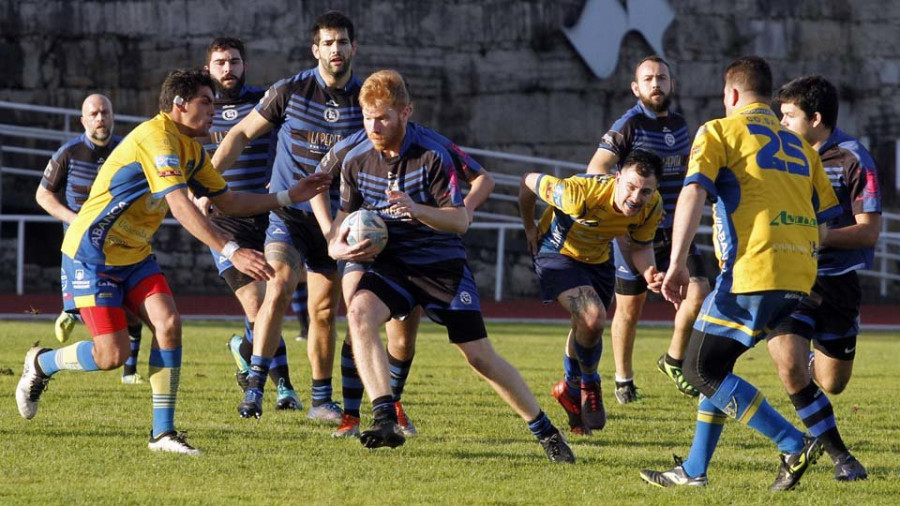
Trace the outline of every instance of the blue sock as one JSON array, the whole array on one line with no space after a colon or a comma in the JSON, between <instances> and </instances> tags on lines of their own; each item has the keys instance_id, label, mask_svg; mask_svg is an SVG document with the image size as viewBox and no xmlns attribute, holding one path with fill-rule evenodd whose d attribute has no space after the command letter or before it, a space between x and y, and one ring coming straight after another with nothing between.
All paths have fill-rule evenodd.
<instances>
[{"instance_id":1,"label":"blue sock","mask_svg":"<svg viewBox=\"0 0 900 506\"><path fill-rule=\"evenodd\" d=\"M151 349L149 360L149 381L151 385L153 410L153 437L157 437L164 433L175 430L174 419L177 396L180 380L180 370L182 359L182 347L169 350Z\"/></svg>"},{"instance_id":2,"label":"blue sock","mask_svg":"<svg viewBox=\"0 0 900 506\"><path fill-rule=\"evenodd\" d=\"M800 451L804 445L802 433L794 427L774 409L754 386L730 372L722 382L711 399L714 405L731 417L753 428L775 442L781 452L786 453L795 453Z\"/></svg>"},{"instance_id":3,"label":"blue sock","mask_svg":"<svg viewBox=\"0 0 900 506\"><path fill-rule=\"evenodd\" d=\"M393 397L395 401L400 401L402 396L403 391L409 375L413 359L403 361L395 358L388 353L388 358L391 378L390 381Z\"/></svg>"},{"instance_id":4,"label":"blue sock","mask_svg":"<svg viewBox=\"0 0 900 506\"><path fill-rule=\"evenodd\" d=\"M61 370L89 372L100 370L91 354L95 344L91 341L81 341L59 349L49 351L38 355L37 359L40 369L45 375L49 376Z\"/></svg>"},{"instance_id":5,"label":"blue sock","mask_svg":"<svg viewBox=\"0 0 900 506\"><path fill-rule=\"evenodd\" d=\"M392 395L385 395L372 400L373 410L373 418L376 420L386 418L391 420L395 423L397 423L397 418L395 404Z\"/></svg>"},{"instance_id":6,"label":"blue sock","mask_svg":"<svg viewBox=\"0 0 900 506\"><path fill-rule=\"evenodd\" d=\"M528 422L529 429L533 435L539 439L553 435L556 431L554 426L544 412L540 411L537 417L533 420Z\"/></svg>"},{"instance_id":7,"label":"blue sock","mask_svg":"<svg viewBox=\"0 0 900 506\"><path fill-rule=\"evenodd\" d=\"M341 381L344 411L348 415L360 417L360 410L364 391L364 387L355 364L351 345L345 341L342 346L341 353L341 370L342 376Z\"/></svg>"},{"instance_id":8,"label":"blue sock","mask_svg":"<svg viewBox=\"0 0 900 506\"><path fill-rule=\"evenodd\" d=\"M246 316L244 319L244 337L247 342L252 343L253 341L253 329L254 323L250 321Z\"/></svg>"},{"instance_id":9,"label":"blue sock","mask_svg":"<svg viewBox=\"0 0 900 506\"><path fill-rule=\"evenodd\" d=\"M142 324L137 324L137 325L128 327L128 331L130 342L130 354L124 365L123 372L123 376L133 375L137 373L137 364L141 343Z\"/></svg>"},{"instance_id":10,"label":"blue sock","mask_svg":"<svg viewBox=\"0 0 900 506\"><path fill-rule=\"evenodd\" d=\"M564 363L565 377L567 388L567 393L571 398L580 399L581 394L581 390L580 386L582 374L581 368L578 362L577 358L575 358L564 355Z\"/></svg>"},{"instance_id":11,"label":"blue sock","mask_svg":"<svg viewBox=\"0 0 900 506\"><path fill-rule=\"evenodd\" d=\"M250 369L248 377L248 381L251 388L255 388L263 391L272 359L271 357L264 357L252 354L250 362Z\"/></svg>"},{"instance_id":12,"label":"blue sock","mask_svg":"<svg viewBox=\"0 0 900 506\"><path fill-rule=\"evenodd\" d=\"M808 385L799 392L790 396L792 402L803 423L807 428L812 436L819 438L832 458L844 456L849 452L838 430L832 406L828 398L811 380Z\"/></svg>"},{"instance_id":13,"label":"blue sock","mask_svg":"<svg viewBox=\"0 0 900 506\"><path fill-rule=\"evenodd\" d=\"M332 402L333 389L332 386L332 377L321 379L312 379L312 404L314 407L322 405L327 403Z\"/></svg>"},{"instance_id":14,"label":"blue sock","mask_svg":"<svg viewBox=\"0 0 900 506\"><path fill-rule=\"evenodd\" d=\"M688 476L695 477L705 474L722 432L727 415L719 409L705 396L701 395L699 401L695 431L691 448L688 457L683 463L683 467Z\"/></svg>"},{"instance_id":15,"label":"blue sock","mask_svg":"<svg viewBox=\"0 0 900 506\"><path fill-rule=\"evenodd\" d=\"M603 349L602 340L598 341L596 346L589 348L585 347L578 343L577 339L572 338L572 341L576 356L581 370L595 370L601 358ZM582 379L583 383L586 380Z\"/></svg>"}]
</instances>

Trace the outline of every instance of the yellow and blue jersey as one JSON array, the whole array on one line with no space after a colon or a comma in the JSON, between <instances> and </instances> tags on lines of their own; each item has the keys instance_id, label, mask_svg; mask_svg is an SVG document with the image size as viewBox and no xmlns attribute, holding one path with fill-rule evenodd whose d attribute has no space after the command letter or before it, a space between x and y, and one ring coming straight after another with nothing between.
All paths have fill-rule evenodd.
<instances>
[{"instance_id":1,"label":"yellow and blue jersey","mask_svg":"<svg viewBox=\"0 0 900 506\"><path fill-rule=\"evenodd\" d=\"M730 117L709 121L700 128L693 143L685 184L699 183L715 201L713 209L713 239L724 285L730 293L739 294L773 290L794 291L808 293L815 279L819 239L817 225L841 214L841 209L818 154L805 140L781 126L774 112L764 103L754 103L741 108Z\"/></svg>"},{"instance_id":2,"label":"yellow and blue jersey","mask_svg":"<svg viewBox=\"0 0 900 506\"><path fill-rule=\"evenodd\" d=\"M88 263L112 266L134 265L151 254L150 241L169 210L164 197L172 191L187 187L197 196L215 196L227 191L227 185L211 163L202 146L193 139L180 133L172 119L164 112L136 127L116 148L101 167L88 198L66 233L62 248L63 253L73 259Z\"/></svg>"},{"instance_id":3,"label":"yellow and blue jersey","mask_svg":"<svg viewBox=\"0 0 900 506\"><path fill-rule=\"evenodd\" d=\"M662 218L662 202L659 192L655 192L640 212L633 216L626 216L616 211L614 205L616 178L610 175L592 175L582 174L563 179L543 174L537 181L537 196L550 206L543 214L538 225L538 249L540 253L558 253L588 264L601 264L610 258L610 243L616 237L627 235L632 242L639 244L648 244L653 241L658 225Z\"/></svg>"}]
</instances>

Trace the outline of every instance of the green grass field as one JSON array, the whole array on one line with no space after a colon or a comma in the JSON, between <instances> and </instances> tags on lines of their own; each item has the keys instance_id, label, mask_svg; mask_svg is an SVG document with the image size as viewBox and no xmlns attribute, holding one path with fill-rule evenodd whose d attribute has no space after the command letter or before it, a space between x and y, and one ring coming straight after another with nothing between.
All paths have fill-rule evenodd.
<instances>
[{"instance_id":1,"label":"green grass field","mask_svg":"<svg viewBox=\"0 0 900 506\"><path fill-rule=\"evenodd\" d=\"M579 460L575 466L550 464L523 422L468 367L437 325L423 325L417 356L403 401L421 434L398 449L365 450L357 440L332 440L331 427L307 421L304 413L274 412L274 389L269 388L262 420L241 420L235 411L241 395L233 379L233 363L223 343L239 325L186 323L182 377L176 422L193 444L207 453L199 458L151 453L146 447L151 417L149 385L122 386L118 371L88 374L60 373L50 384L35 420L26 421L18 416L13 395L25 350L36 340L55 347L50 321L0 323L0 393L0 504L232 504L248 500L279 504L439 504L452 503L609 504L900 504L900 424L897 420L900 391L898 335L867 333L860 342L855 375L846 393L831 399L846 442L870 471L869 482L844 484L833 481L830 459L823 457L793 492L774 494L766 492L779 464L775 446L749 428L730 420L709 471L710 485L702 489L659 489L643 483L637 474L641 468L671 468L671 453L686 456L692 436L696 402L681 396L655 368L655 359L667 348L669 329L640 329L635 353L636 381L644 398L642 404L618 405L612 394L613 369L608 337L601 365L609 423L604 431L591 437L568 437ZM561 375L561 352L565 329L558 325L491 324L488 329L499 352L517 366L549 415L561 427L566 417L548 392ZM763 390L772 404L796 424L800 423L777 379L763 345L739 360L737 372ZM309 402L309 373L304 343L288 341L293 377L305 404ZM139 372L146 374L147 352L142 350ZM339 396L339 368L335 369L335 392ZM86 330L79 325L75 338L86 338ZM364 426L369 411L364 403Z\"/></svg>"}]
</instances>

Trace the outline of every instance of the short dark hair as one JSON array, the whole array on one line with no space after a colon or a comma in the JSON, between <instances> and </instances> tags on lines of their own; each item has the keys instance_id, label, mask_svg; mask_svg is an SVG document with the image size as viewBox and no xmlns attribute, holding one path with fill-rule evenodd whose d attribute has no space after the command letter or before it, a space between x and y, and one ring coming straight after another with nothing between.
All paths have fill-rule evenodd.
<instances>
[{"instance_id":1,"label":"short dark hair","mask_svg":"<svg viewBox=\"0 0 900 506\"><path fill-rule=\"evenodd\" d=\"M764 58L756 56L745 56L735 60L725 69L725 82L744 91L754 93L761 96L770 97L772 93L772 73L769 65Z\"/></svg>"},{"instance_id":2,"label":"short dark hair","mask_svg":"<svg viewBox=\"0 0 900 506\"><path fill-rule=\"evenodd\" d=\"M621 164L621 171L632 166L640 176L645 178L654 175L657 181L661 180L663 172L663 161L659 156L649 151L642 149L634 149L624 159Z\"/></svg>"},{"instance_id":3,"label":"short dark hair","mask_svg":"<svg viewBox=\"0 0 900 506\"><path fill-rule=\"evenodd\" d=\"M789 103L794 105L802 110L811 121L815 112L819 112L826 127L834 130L838 118L839 104L838 92L835 86L821 75L812 75L797 78L782 86L775 95L775 101L780 104Z\"/></svg>"},{"instance_id":4,"label":"short dark hair","mask_svg":"<svg viewBox=\"0 0 900 506\"><path fill-rule=\"evenodd\" d=\"M670 78L672 73L670 64L662 57L654 54L643 58L643 59L638 62L634 69L634 79L637 80L638 76L638 71L642 64L649 61L664 64L669 72Z\"/></svg>"},{"instance_id":5,"label":"short dark hair","mask_svg":"<svg viewBox=\"0 0 900 506\"><path fill-rule=\"evenodd\" d=\"M315 46L319 43L320 29L346 29L349 38L351 43L355 41L355 31L353 23L349 18L339 11L328 11L316 19L310 30L310 35Z\"/></svg>"},{"instance_id":6,"label":"short dark hair","mask_svg":"<svg viewBox=\"0 0 900 506\"><path fill-rule=\"evenodd\" d=\"M171 112L176 97L181 97L186 103L199 95L200 88L207 87L214 90L214 84L212 78L206 73L199 69L179 69L170 72L163 83L159 99L159 107L161 112Z\"/></svg>"},{"instance_id":7,"label":"short dark hair","mask_svg":"<svg viewBox=\"0 0 900 506\"><path fill-rule=\"evenodd\" d=\"M213 52L223 50L232 49L236 49L239 53L242 59L246 60L244 43L241 39L233 37L216 37L209 43L207 50L206 62L209 62Z\"/></svg>"}]
</instances>

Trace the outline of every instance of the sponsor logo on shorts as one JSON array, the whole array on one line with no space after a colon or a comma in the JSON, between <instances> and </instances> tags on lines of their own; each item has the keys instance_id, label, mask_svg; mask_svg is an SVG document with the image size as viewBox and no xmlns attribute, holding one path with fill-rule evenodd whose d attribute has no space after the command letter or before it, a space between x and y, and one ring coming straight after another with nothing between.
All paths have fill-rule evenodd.
<instances>
[{"instance_id":1,"label":"sponsor logo on shorts","mask_svg":"<svg viewBox=\"0 0 900 506\"><path fill-rule=\"evenodd\" d=\"M855 351L856 346L852 346L854 347L849 347L844 349L844 353L847 354L849 354Z\"/></svg>"},{"instance_id":2,"label":"sponsor logo on shorts","mask_svg":"<svg viewBox=\"0 0 900 506\"><path fill-rule=\"evenodd\" d=\"M470 293L466 291L464 291L460 293L460 301L464 304L469 306L472 302L472 298Z\"/></svg>"}]
</instances>

